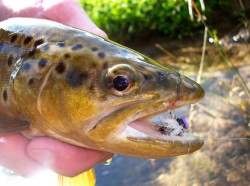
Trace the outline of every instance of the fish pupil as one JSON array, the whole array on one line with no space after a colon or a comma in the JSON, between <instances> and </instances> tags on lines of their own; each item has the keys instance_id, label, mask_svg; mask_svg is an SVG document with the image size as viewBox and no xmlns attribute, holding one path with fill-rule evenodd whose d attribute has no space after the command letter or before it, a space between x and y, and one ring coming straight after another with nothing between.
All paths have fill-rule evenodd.
<instances>
[{"instance_id":1,"label":"fish pupil","mask_svg":"<svg viewBox=\"0 0 250 186\"><path fill-rule=\"evenodd\" d=\"M128 88L129 84L129 82L127 78L123 76L118 76L114 78L113 83L113 87L118 91L122 91Z\"/></svg>"}]
</instances>

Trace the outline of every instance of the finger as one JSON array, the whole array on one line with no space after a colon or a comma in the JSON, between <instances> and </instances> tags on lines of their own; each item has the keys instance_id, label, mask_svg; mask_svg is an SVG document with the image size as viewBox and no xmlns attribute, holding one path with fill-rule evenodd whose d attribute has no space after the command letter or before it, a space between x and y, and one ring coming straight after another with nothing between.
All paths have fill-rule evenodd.
<instances>
[{"instance_id":1,"label":"finger","mask_svg":"<svg viewBox=\"0 0 250 186\"><path fill-rule=\"evenodd\" d=\"M93 167L98 163L104 162L112 157L112 154L105 152L83 148L78 147L61 142L50 138L45 137L41 138L38 138L31 141L27 147L27 152L30 157L33 158L45 166L64 176L75 176Z\"/></svg>"},{"instance_id":2,"label":"finger","mask_svg":"<svg viewBox=\"0 0 250 186\"><path fill-rule=\"evenodd\" d=\"M12 11L9 7L4 4L6 3L0 0L0 11L1 9L0 14L0 21L4 20L9 17L11 16L12 12Z\"/></svg>"},{"instance_id":3,"label":"finger","mask_svg":"<svg viewBox=\"0 0 250 186\"><path fill-rule=\"evenodd\" d=\"M43 0L42 6L44 10L44 17L47 19L53 20L67 25L70 26L76 27L104 37L108 36L94 24L87 15L86 13L81 6L78 1L74 0L57 0L53 1L49 0Z\"/></svg>"},{"instance_id":4,"label":"finger","mask_svg":"<svg viewBox=\"0 0 250 186\"><path fill-rule=\"evenodd\" d=\"M16 133L17 134L11 134L1 135L0 138L0 165L1 165L13 171L22 176L27 177L33 176L36 173L44 169L44 167L34 160L29 157L26 152L26 147L29 142L30 141L21 135Z\"/></svg>"},{"instance_id":5,"label":"finger","mask_svg":"<svg viewBox=\"0 0 250 186\"><path fill-rule=\"evenodd\" d=\"M9 0L7 1L0 1L0 6L1 10L0 17L4 19L12 17L28 17L41 18L41 1L43 0L23 0L21 3L16 1L17 0ZM3 9L4 15L2 12ZM2 8L1 6L2 3Z\"/></svg>"}]
</instances>

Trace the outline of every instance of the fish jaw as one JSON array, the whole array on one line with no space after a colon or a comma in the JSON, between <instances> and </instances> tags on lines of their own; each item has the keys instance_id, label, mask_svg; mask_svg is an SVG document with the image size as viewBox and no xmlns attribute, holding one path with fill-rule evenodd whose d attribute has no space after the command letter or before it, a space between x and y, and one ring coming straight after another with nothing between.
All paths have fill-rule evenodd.
<instances>
[{"instance_id":1,"label":"fish jaw","mask_svg":"<svg viewBox=\"0 0 250 186\"><path fill-rule=\"evenodd\" d=\"M159 73L159 68L157 71L158 77L153 80L145 80L146 86L141 85L141 96L141 100L130 105L115 111L99 121L93 129L88 132L88 138L96 144L99 149L109 151L115 153L131 156L149 158L163 158L187 154L195 151L202 147L203 143L203 140L186 131L180 136L170 136L162 134L157 126L150 121L150 119L161 113L178 108L185 105L194 103L201 99L204 95L204 90L200 85L188 78L172 71L160 71L163 73ZM157 87L149 97L148 89L152 89L151 85ZM146 92L144 96L142 92Z\"/></svg>"},{"instance_id":2,"label":"fish jaw","mask_svg":"<svg viewBox=\"0 0 250 186\"><path fill-rule=\"evenodd\" d=\"M150 121L151 118L158 114L166 111L172 109L177 108L181 105L169 104L161 101L157 103L152 102L147 104L142 104L134 106L133 105L128 108L134 114L126 117L126 119L120 116L127 114L128 110L124 109L113 113L101 121L98 125L102 125L102 127L98 126L94 129L90 130L88 134L89 138L96 144L98 144L98 148L115 153L121 154L129 156L149 158L163 158L181 155L191 153L201 148L203 144L203 140L191 134L192 133L185 132L180 136L171 136L165 135L161 133L158 126Z\"/></svg>"},{"instance_id":3,"label":"fish jaw","mask_svg":"<svg viewBox=\"0 0 250 186\"><path fill-rule=\"evenodd\" d=\"M137 148L141 147L144 150L137 156L146 156L152 158L163 158L182 155L191 153L201 148L203 144L203 140L197 137L190 133L186 130L180 135L173 135L163 134L160 130L160 126L156 125L157 124L152 123L150 119L159 113L163 111L175 109L181 106L180 103L172 104L166 104L164 101L161 108L161 105L157 110L156 106L152 114L148 116L137 119L127 124L126 128L122 132L118 137L123 136L124 138L120 140L125 140L127 144L131 143L131 145L136 143ZM132 150L133 153L133 149Z\"/></svg>"}]
</instances>

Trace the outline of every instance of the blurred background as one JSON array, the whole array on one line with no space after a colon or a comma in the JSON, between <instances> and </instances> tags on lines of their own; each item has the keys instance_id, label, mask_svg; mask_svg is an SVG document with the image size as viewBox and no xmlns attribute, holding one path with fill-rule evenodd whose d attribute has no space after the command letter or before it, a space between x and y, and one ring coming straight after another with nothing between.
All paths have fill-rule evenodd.
<instances>
[{"instance_id":1,"label":"blurred background","mask_svg":"<svg viewBox=\"0 0 250 186\"><path fill-rule=\"evenodd\" d=\"M185 186L245 186L250 185L250 93L250 56L249 52L250 30L250 2L246 0L154 0L80 0L83 7L94 22L106 32L111 39L134 49L180 72L201 83L206 92L205 98L197 104L174 111L176 115L188 117L192 132L206 140L204 146L198 151L189 155L159 160L152 160L126 157L117 155L109 166L101 165L96 166L97 186L170 186L174 185ZM50 172L32 180L20 178L8 170L0 168L0 175L1 185L8 186L51 185L55 185L55 176ZM47 182L43 184L44 176Z\"/></svg>"}]
</instances>

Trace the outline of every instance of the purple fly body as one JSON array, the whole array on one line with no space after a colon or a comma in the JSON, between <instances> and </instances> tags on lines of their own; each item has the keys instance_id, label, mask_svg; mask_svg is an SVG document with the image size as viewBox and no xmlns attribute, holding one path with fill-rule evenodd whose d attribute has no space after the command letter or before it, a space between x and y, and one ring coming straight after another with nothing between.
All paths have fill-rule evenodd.
<instances>
[{"instance_id":1,"label":"purple fly body","mask_svg":"<svg viewBox=\"0 0 250 186\"><path fill-rule=\"evenodd\" d=\"M187 129L189 128L188 122L186 120L183 116L181 118L183 125L184 128Z\"/></svg>"},{"instance_id":2,"label":"purple fly body","mask_svg":"<svg viewBox=\"0 0 250 186\"><path fill-rule=\"evenodd\" d=\"M176 119L179 124L183 126L184 129L188 129L189 126L185 118L182 116L183 117L179 118Z\"/></svg>"}]
</instances>

